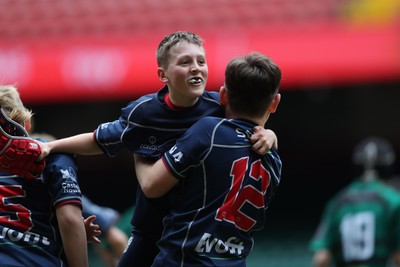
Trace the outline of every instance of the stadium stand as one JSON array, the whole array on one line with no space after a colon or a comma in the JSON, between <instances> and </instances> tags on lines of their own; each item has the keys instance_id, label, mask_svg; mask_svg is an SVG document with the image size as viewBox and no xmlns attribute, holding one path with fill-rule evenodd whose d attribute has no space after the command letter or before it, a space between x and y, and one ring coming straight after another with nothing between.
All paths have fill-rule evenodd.
<instances>
[{"instance_id":1,"label":"stadium stand","mask_svg":"<svg viewBox=\"0 0 400 267\"><path fill-rule=\"evenodd\" d=\"M220 0L208 1L192 0L188 1L174 0L161 1L157 0L142 0L138 1L120 0L60 0L56 1L44 0L2 0L0 4L0 33L3 38L40 38L47 37L108 34L128 34L133 32L167 28L199 26L207 28L220 27L251 27L255 26L272 27L281 24L306 23L313 26L317 22L329 21L337 17L337 12L340 2L336 0L302 0L298 1L282 0L273 0L269 1L259 0Z\"/></svg>"}]
</instances>

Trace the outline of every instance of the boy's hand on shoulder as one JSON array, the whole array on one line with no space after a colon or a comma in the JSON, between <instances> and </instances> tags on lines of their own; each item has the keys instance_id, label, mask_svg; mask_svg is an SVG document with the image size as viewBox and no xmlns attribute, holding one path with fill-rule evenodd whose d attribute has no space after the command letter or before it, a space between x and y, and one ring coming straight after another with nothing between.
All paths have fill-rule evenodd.
<instances>
[{"instance_id":1,"label":"boy's hand on shoulder","mask_svg":"<svg viewBox=\"0 0 400 267\"><path fill-rule=\"evenodd\" d=\"M257 126L253 128L253 134L249 140L253 143L252 150L256 152L257 154L264 155L273 148L277 149L278 145L277 137L275 133L271 130L269 129L265 129L261 126Z\"/></svg>"}]
</instances>

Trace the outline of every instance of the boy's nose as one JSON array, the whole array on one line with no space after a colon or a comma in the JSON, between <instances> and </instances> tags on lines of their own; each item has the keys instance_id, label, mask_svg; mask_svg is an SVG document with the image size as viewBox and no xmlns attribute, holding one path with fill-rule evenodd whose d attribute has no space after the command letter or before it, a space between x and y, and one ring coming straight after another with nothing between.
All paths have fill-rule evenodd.
<instances>
[{"instance_id":1,"label":"boy's nose","mask_svg":"<svg viewBox=\"0 0 400 267\"><path fill-rule=\"evenodd\" d=\"M191 71L198 71L200 68L199 64L195 62L191 65Z\"/></svg>"}]
</instances>

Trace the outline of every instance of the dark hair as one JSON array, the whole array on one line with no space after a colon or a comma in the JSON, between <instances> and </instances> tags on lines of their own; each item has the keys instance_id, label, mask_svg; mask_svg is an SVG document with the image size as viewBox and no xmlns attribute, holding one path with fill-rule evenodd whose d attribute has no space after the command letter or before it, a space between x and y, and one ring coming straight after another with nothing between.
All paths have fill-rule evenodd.
<instances>
[{"instance_id":1,"label":"dark hair","mask_svg":"<svg viewBox=\"0 0 400 267\"><path fill-rule=\"evenodd\" d=\"M367 170L375 170L381 178L386 178L390 177L393 173L394 164L396 159L396 155L392 146L390 142L384 138L378 137L369 137L359 142L356 146L353 153L353 161L355 168L356 173L359 174Z\"/></svg>"},{"instance_id":2,"label":"dark hair","mask_svg":"<svg viewBox=\"0 0 400 267\"><path fill-rule=\"evenodd\" d=\"M183 41L197 45L200 47L203 47L203 42L204 42L202 38L194 33L187 31L178 31L164 37L164 38L160 43L157 49L156 54L157 62L159 67L164 67L168 65L169 59L169 50L175 45Z\"/></svg>"},{"instance_id":3,"label":"dark hair","mask_svg":"<svg viewBox=\"0 0 400 267\"><path fill-rule=\"evenodd\" d=\"M281 79L281 70L270 58L257 52L253 52L244 57L239 57L234 59L229 62L225 72L225 85L231 109L237 112L244 113L251 116L259 116L263 115L271 103L278 90Z\"/></svg>"}]
</instances>

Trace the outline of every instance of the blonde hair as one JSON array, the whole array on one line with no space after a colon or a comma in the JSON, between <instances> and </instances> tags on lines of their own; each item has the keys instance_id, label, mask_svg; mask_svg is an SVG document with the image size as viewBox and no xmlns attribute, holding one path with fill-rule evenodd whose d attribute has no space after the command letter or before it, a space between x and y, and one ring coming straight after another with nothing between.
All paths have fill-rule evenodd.
<instances>
[{"instance_id":1,"label":"blonde hair","mask_svg":"<svg viewBox=\"0 0 400 267\"><path fill-rule=\"evenodd\" d=\"M23 125L32 118L33 114L31 110L27 109L23 104L16 86L12 85L0 85L0 105L3 110L8 117L22 125Z\"/></svg>"}]
</instances>

